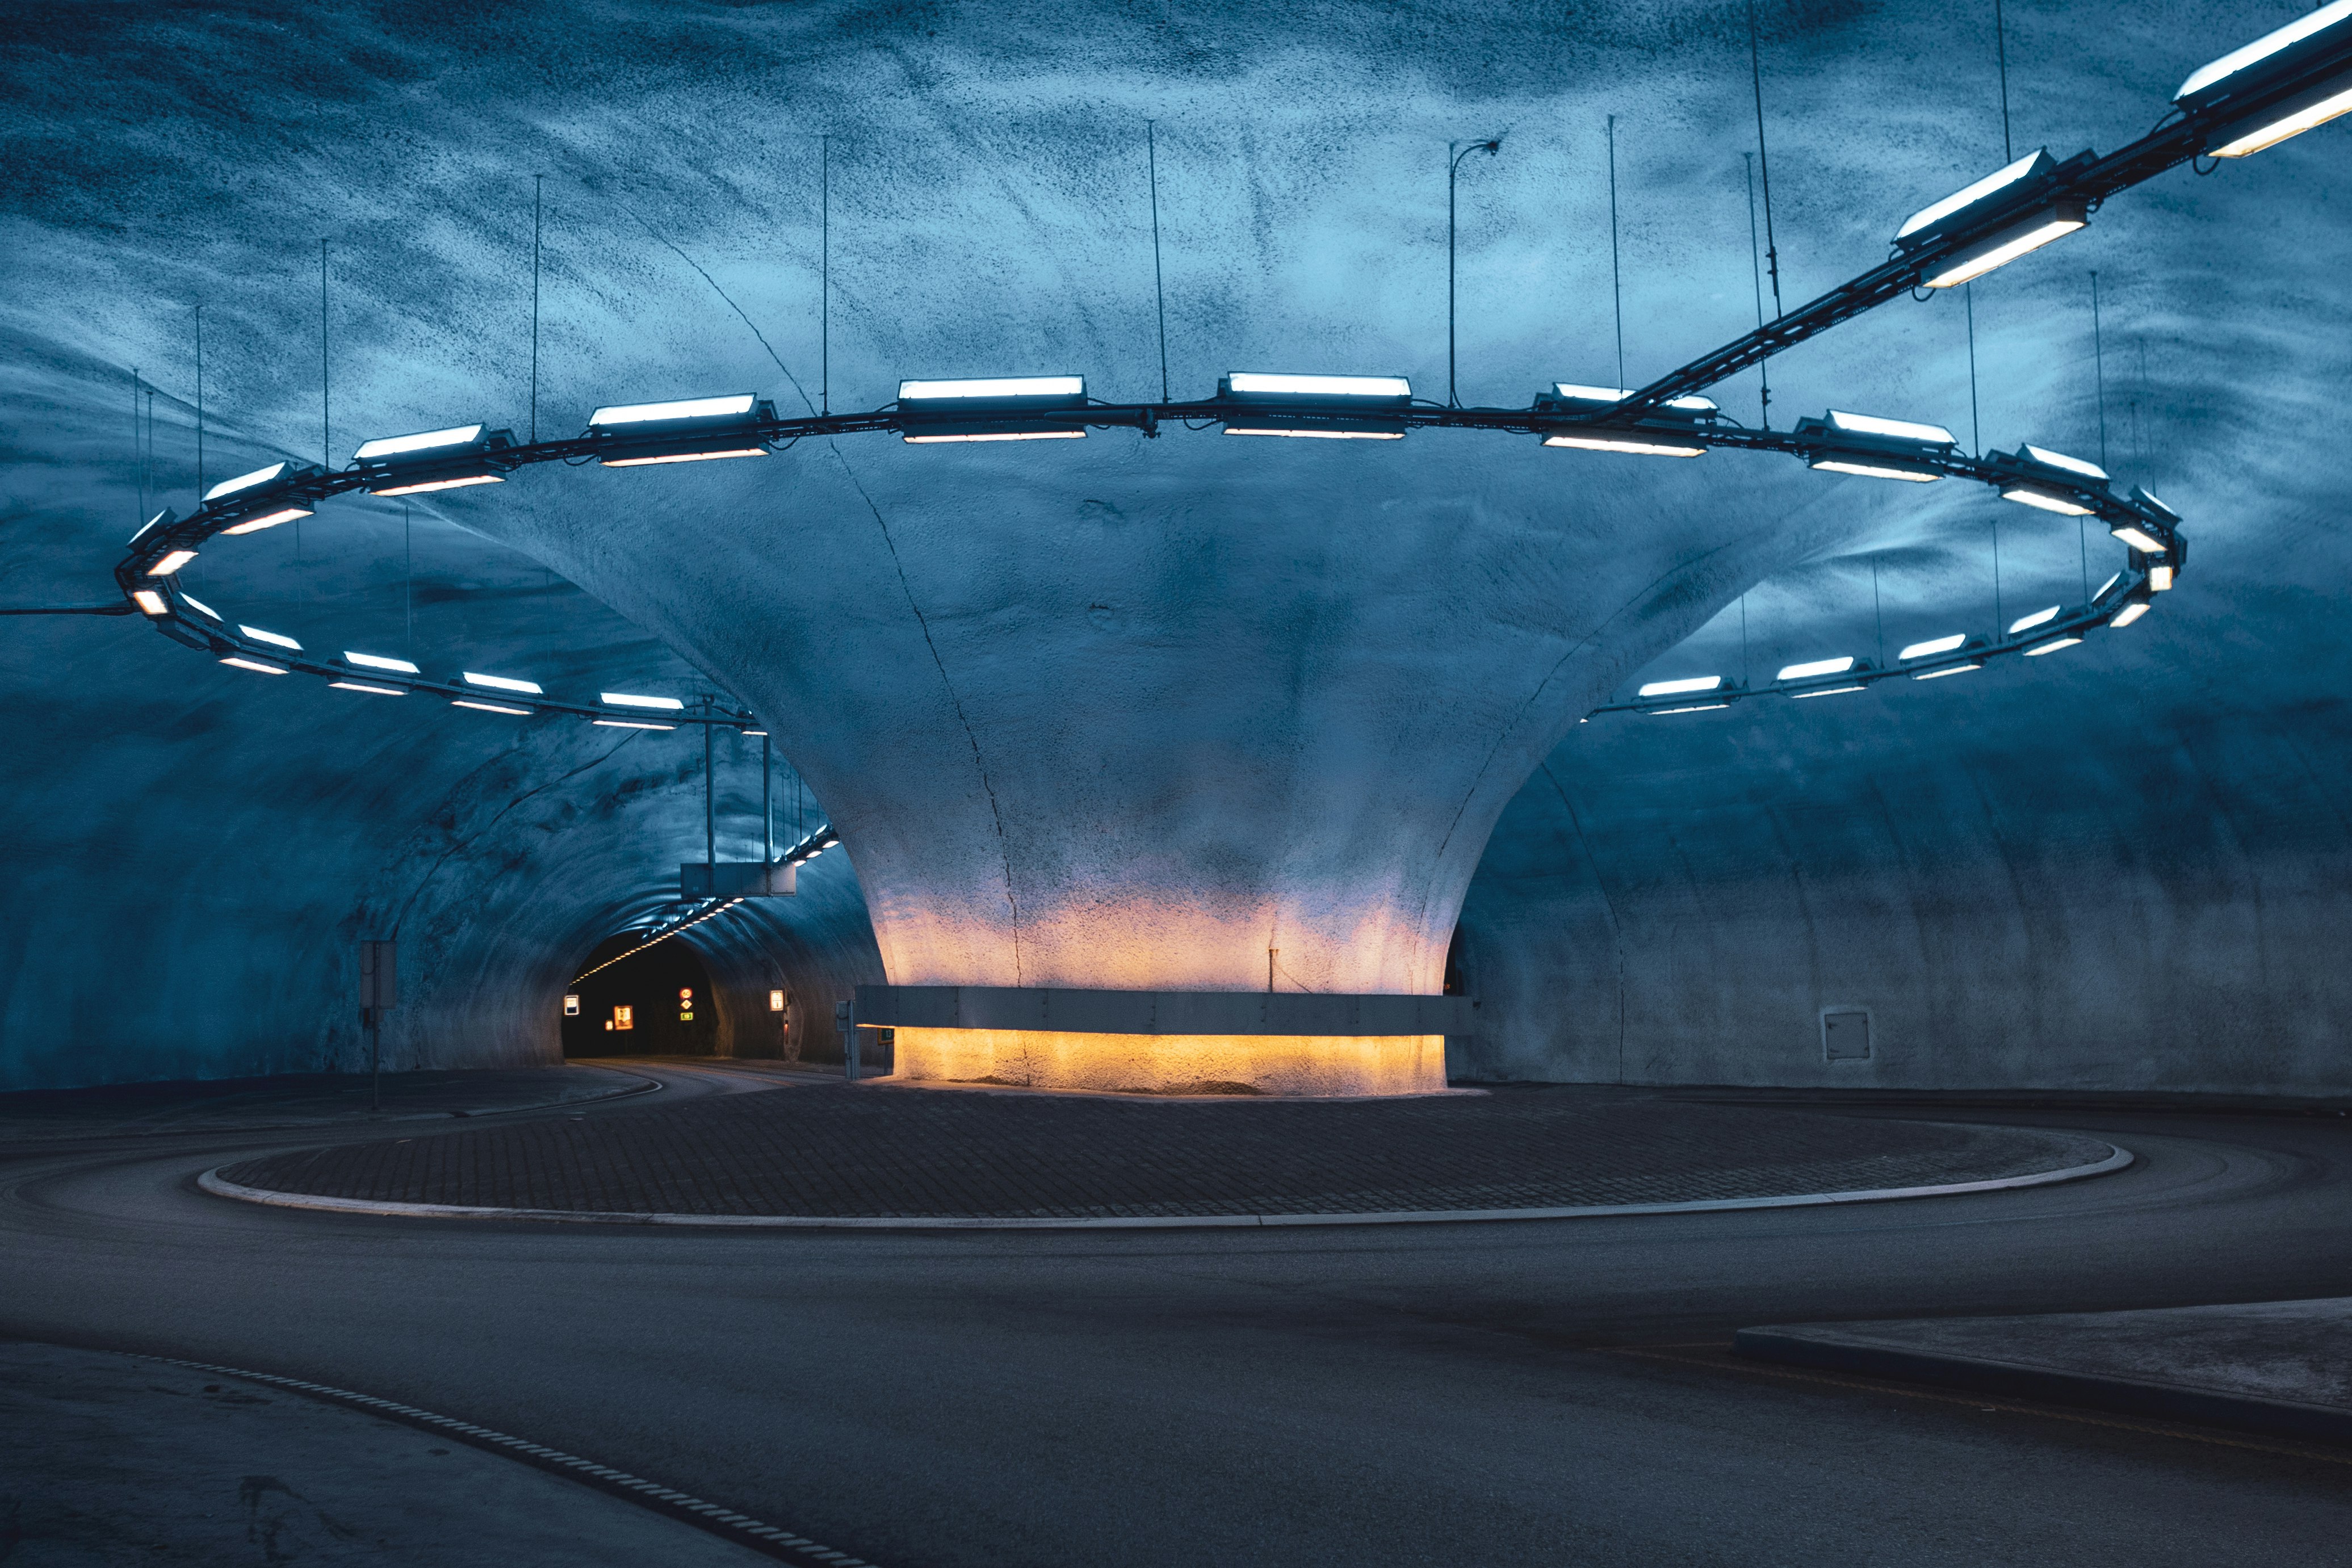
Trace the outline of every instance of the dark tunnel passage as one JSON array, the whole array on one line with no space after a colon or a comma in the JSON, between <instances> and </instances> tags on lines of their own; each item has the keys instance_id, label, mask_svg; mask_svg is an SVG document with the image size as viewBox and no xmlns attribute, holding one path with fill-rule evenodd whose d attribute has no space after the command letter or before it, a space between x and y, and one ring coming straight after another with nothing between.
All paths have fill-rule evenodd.
<instances>
[{"instance_id":1,"label":"dark tunnel passage","mask_svg":"<svg viewBox=\"0 0 2352 1568\"><path fill-rule=\"evenodd\" d=\"M708 970L691 945L682 940L666 940L635 953L629 951L644 941L642 932L623 932L601 941L581 966L583 977L567 990L562 1028L562 1052L567 1058L635 1055L711 1056L724 1054L717 1000Z\"/></svg>"}]
</instances>

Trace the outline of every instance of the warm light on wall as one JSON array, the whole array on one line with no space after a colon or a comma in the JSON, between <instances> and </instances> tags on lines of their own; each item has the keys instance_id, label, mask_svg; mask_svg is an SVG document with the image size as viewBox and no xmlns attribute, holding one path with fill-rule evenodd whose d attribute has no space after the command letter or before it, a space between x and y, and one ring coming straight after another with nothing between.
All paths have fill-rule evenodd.
<instances>
[{"instance_id":1,"label":"warm light on wall","mask_svg":"<svg viewBox=\"0 0 2352 1568\"><path fill-rule=\"evenodd\" d=\"M1445 1089L1444 1036L1309 1037L1086 1034L1040 1031L898 1027L895 1032L895 1082L993 1083L1048 1089L1085 1089L1111 1092L1361 1096L1430 1093Z\"/></svg>"}]
</instances>

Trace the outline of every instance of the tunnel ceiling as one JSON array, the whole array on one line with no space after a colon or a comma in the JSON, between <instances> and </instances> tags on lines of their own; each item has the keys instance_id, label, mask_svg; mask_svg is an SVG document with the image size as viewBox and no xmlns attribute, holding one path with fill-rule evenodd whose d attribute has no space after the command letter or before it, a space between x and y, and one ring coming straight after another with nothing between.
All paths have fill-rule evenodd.
<instances>
[{"instance_id":1,"label":"tunnel ceiling","mask_svg":"<svg viewBox=\"0 0 2352 1568\"><path fill-rule=\"evenodd\" d=\"M327 241L329 446L467 418L528 427L533 175L543 207L537 407L542 433L572 428L599 402L756 388L785 409L882 404L902 374L1081 371L1097 396L1150 396L1160 382L1143 123L1154 122L1171 388L1200 395L1234 367L1397 372L1444 395L1446 142L1499 134L1504 151L1465 165L1460 192L1459 362L1463 401L1517 405L1550 380L1614 380L1605 126L1615 116L1626 376L1635 384L1754 324L1747 166L1755 134L1743 5L1239 5L1150 0L1131 5L520 5L462 20L353 7L49 7L21 12L6 43L8 599L14 604L96 601L147 491L185 508L194 480L193 310L204 305L208 477L320 448L320 240ZM702 830L698 744L544 725L520 731L238 674L120 620L9 620L6 699L21 728L47 739L1 763L32 825L5 862L20 909L5 942L8 1076L30 1083L316 1065L347 1050L348 943L394 923L432 952L437 999L402 1022L420 1059L491 1062L551 1048L546 997L598 935L652 909ZM1975 289L1975 384L1961 300L1895 304L1772 364L1775 424L1838 404L2096 455L2184 512L2197 567L2145 637L2078 649L2063 677L1989 671L2002 699L1926 688L1863 700L1999 721L1969 764L1996 776L2053 747L2131 744L2074 722L2084 704L2295 714L2338 734L2329 674L2345 457L2323 439L2344 356L2340 127L2200 179L2179 170L2109 205L2088 231ZM1381 458L1424 492L1556 485L1642 550L1704 541L1709 561L1594 694L1657 672L1731 668L1744 603L1748 664L1853 651L1964 615L1990 626L1992 514L2003 515L2004 605L2056 598L2084 571L2074 530L1976 494L1900 494L1737 453L1664 466L1422 432ZM684 553L662 596L581 545L646 516L690 537L743 498L704 478L656 492L588 474L533 494L355 505L208 553L190 585L220 607L329 647L407 637L448 669L496 659L551 687L722 690L721 637L676 609L680 595L736 605L740 559ZM1775 238L1790 305L1874 262L1900 216L2001 161L1989 6L1761 5ZM2009 99L2017 148L2110 148L2143 132L2186 70L2301 6L2078 5L2011 16ZM811 643L872 598L883 563L847 538L840 484L804 452L770 464L827 491L757 559ZM1554 755L1605 809L1613 779L1742 765L1696 730L1568 738ZM1399 492L1380 468L1280 454L1230 506L1373 516ZM1147 458L1093 438L1087 460L1132 489L1231 472L1212 435L1171 436ZM1754 703L1738 715L1759 745L1860 750L1896 743L1854 721ZM926 480L882 436L857 450L888 506L920 509ZM1010 484L1010 517L1096 502L1089 472ZM735 853L756 839L754 775L725 777ZM133 455L132 370L156 389L150 460ZM814 681L789 694L796 721L824 726L829 692ZM831 252L829 366L820 363L819 249ZM1732 413L1755 417L1752 375L1718 390ZM855 910L838 856L812 879ZM2096 268L2104 332L2093 355L2089 272Z\"/></svg>"}]
</instances>

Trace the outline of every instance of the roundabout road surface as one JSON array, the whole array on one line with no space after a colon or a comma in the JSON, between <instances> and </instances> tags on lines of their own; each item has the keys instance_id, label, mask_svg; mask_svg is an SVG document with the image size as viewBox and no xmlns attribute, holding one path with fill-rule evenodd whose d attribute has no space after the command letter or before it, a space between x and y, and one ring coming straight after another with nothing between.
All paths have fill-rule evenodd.
<instances>
[{"instance_id":1,"label":"roundabout road surface","mask_svg":"<svg viewBox=\"0 0 2352 1568\"><path fill-rule=\"evenodd\" d=\"M1720 1348L1736 1327L1761 1322L2114 1309L2352 1293L2352 1123L2315 1119L2080 1113L2036 1118L1943 1110L1937 1120L2028 1121L2108 1135L2140 1157L2123 1173L2055 1187L1880 1205L1634 1218L1314 1231L792 1233L433 1222L258 1208L196 1192L195 1174L238 1156L387 1131L194 1134L21 1145L0 1164L0 1335L195 1359L320 1381L465 1418L649 1477L896 1568L974 1564L1837 1563L2343 1563L2352 1531L2352 1454L1740 1370L1666 1347ZM760 1071L651 1064L663 1094L544 1113L625 1116L637 1104L774 1085Z\"/></svg>"}]
</instances>

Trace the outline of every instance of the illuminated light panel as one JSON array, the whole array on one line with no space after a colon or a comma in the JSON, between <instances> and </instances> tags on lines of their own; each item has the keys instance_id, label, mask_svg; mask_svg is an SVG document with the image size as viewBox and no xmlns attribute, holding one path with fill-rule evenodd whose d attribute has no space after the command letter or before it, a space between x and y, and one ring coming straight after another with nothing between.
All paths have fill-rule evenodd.
<instances>
[{"instance_id":1,"label":"illuminated light panel","mask_svg":"<svg viewBox=\"0 0 2352 1568\"><path fill-rule=\"evenodd\" d=\"M2060 614L2061 606L2054 605L2021 617L2012 623L2008 629L2009 635L2014 636L2053 620Z\"/></svg>"},{"instance_id":2,"label":"illuminated light panel","mask_svg":"<svg viewBox=\"0 0 2352 1568\"><path fill-rule=\"evenodd\" d=\"M258 660L237 656L229 656L219 660L222 664L252 671L275 675L283 675L289 672L287 668Z\"/></svg>"},{"instance_id":3,"label":"illuminated light panel","mask_svg":"<svg viewBox=\"0 0 2352 1568\"><path fill-rule=\"evenodd\" d=\"M471 475L423 480L378 488L371 487L369 493L382 497L392 497L427 493L481 485L505 482L503 476L492 473L481 473Z\"/></svg>"},{"instance_id":4,"label":"illuminated light panel","mask_svg":"<svg viewBox=\"0 0 2352 1568\"><path fill-rule=\"evenodd\" d=\"M311 508L296 505L289 505L278 510L245 520L222 531L225 534L233 535L247 534L312 514Z\"/></svg>"},{"instance_id":5,"label":"illuminated light panel","mask_svg":"<svg viewBox=\"0 0 2352 1568\"><path fill-rule=\"evenodd\" d=\"M616 706L669 710L682 710L685 705L682 700L668 697L605 692L600 694L600 700L606 704Z\"/></svg>"},{"instance_id":6,"label":"illuminated light panel","mask_svg":"<svg viewBox=\"0 0 2352 1568\"><path fill-rule=\"evenodd\" d=\"M206 503L273 481L288 472L289 464L281 461L222 481L205 493L204 499Z\"/></svg>"},{"instance_id":7,"label":"illuminated light panel","mask_svg":"<svg viewBox=\"0 0 2352 1568\"><path fill-rule=\"evenodd\" d=\"M1666 442L1653 438L1626 435L1587 434L1567 435L1548 436L1543 443L1546 447L1587 449L1678 458L1697 458L1706 454L1707 447Z\"/></svg>"},{"instance_id":8,"label":"illuminated light panel","mask_svg":"<svg viewBox=\"0 0 2352 1568\"><path fill-rule=\"evenodd\" d=\"M1702 677L1685 678L1647 683L1638 688L1637 696L1646 698L1714 691L1723 685L1723 676L1712 675Z\"/></svg>"},{"instance_id":9,"label":"illuminated light panel","mask_svg":"<svg viewBox=\"0 0 2352 1568\"><path fill-rule=\"evenodd\" d=\"M1941 478L1939 474L1874 464L1855 458L1813 458L1809 465L1816 470L1912 482L1932 482Z\"/></svg>"},{"instance_id":10,"label":"illuminated light panel","mask_svg":"<svg viewBox=\"0 0 2352 1568\"><path fill-rule=\"evenodd\" d=\"M173 514L167 507L152 517L126 542L126 545L135 545L140 539Z\"/></svg>"},{"instance_id":11,"label":"illuminated light panel","mask_svg":"<svg viewBox=\"0 0 2352 1568\"><path fill-rule=\"evenodd\" d=\"M1984 668L1980 663L1972 662L1918 672L1912 679L1922 680L1939 679L1947 676L1975 671Z\"/></svg>"},{"instance_id":12,"label":"illuminated light panel","mask_svg":"<svg viewBox=\"0 0 2352 1568\"><path fill-rule=\"evenodd\" d=\"M2217 87L2233 76L2315 35L2352 19L2352 0L2336 0L2239 48L2203 65L2187 78L2173 97L2178 103Z\"/></svg>"},{"instance_id":13,"label":"illuminated light panel","mask_svg":"<svg viewBox=\"0 0 2352 1568\"><path fill-rule=\"evenodd\" d=\"M197 557L197 551L184 548L172 551L161 558L145 574L152 578L171 575Z\"/></svg>"},{"instance_id":14,"label":"illuminated light panel","mask_svg":"<svg viewBox=\"0 0 2352 1568\"><path fill-rule=\"evenodd\" d=\"M543 689L537 683L527 680L478 674L468 671L463 673L463 679L468 684L502 690L542 696Z\"/></svg>"},{"instance_id":15,"label":"illuminated light panel","mask_svg":"<svg viewBox=\"0 0 2352 1568\"><path fill-rule=\"evenodd\" d=\"M1898 653L1898 660L1905 661L1955 651L1962 647L1967 640L1967 634L1953 634L1948 636L1905 646Z\"/></svg>"},{"instance_id":16,"label":"illuminated light panel","mask_svg":"<svg viewBox=\"0 0 2352 1568\"><path fill-rule=\"evenodd\" d=\"M201 601L183 592L181 595L182 601L189 606L217 622L223 619L219 613Z\"/></svg>"},{"instance_id":17,"label":"illuminated light panel","mask_svg":"<svg viewBox=\"0 0 2352 1568\"><path fill-rule=\"evenodd\" d=\"M2163 516L2176 521L2181 521L2179 514L2152 492L2143 487L2134 486L2130 493L2135 500L2153 509Z\"/></svg>"},{"instance_id":18,"label":"illuminated light panel","mask_svg":"<svg viewBox=\"0 0 2352 1568\"><path fill-rule=\"evenodd\" d=\"M1668 708L1646 710L1650 716L1665 716L1728 709L1732 705L1727 701L1717 701Z\"/></svg>"},{"instance_id":19,"label":"illuminated light panel","mask_svg":"<svg viewBox=\"0 0 2352 1568\"><path fill-rule=\"evenodd\" d=\"M601 458L602 466L615 467L648 466L741 458L764 457L770 455L765 447L750 447L661 455Z\"/></svg>"},{"instance_id":20,"label":"illuminated light panel","mask_svg":"<svg viewBox=\"0 0 2352 1568\"><path fill-rule=\"evenodd\" d=\"M980 432L956 434L903 435L902 439L908 444L935 444L1016 441L1047 439L1083 438L1088 432L1080 429Z\"/></svg>"},{"instance_id":21,"label":"illuminated light panel","mask_svg":"<svg viewBox=\"0 0 2352 1568\"><path fill-rule=\"evenodd\" d=\"M1861 691L1867 689L1864 684L1850 685L1790 694L1792 700L1801 700Z\"/></svg>"},{"instance_id":22,"label":"illuminated light panel","mask_svg":"<svg viewBox=\"0 0 2352 1568\"><path fill-rule=\"evenodd\" d=\"M342 656L345 662L355 667L381 669L414 675L421 672L419 667L411 661L386 656L379 656L346 650Z\"/></svg>"},{"instance_id":23,"label":"illuminated light panel","mask_svg":"<svg viewBox=\"0 0 2352 1568\"><path fill-rule=\"evenodd\" d=\"M2028 443L2022 448L2023 453L2035 462L2104 481L2111 477L2097 464Z\"/></svg>"},{"instance_id":24,"label":"illuminated light panel","mask_svg":"<svg viewBox=\"0 0 2352 1568\"><path fill-rule=\"evenodd\" d=\"M739 732L746 737L758 738L764 738L770 733L762 730L745 730Z\"/></svg>"},{"instance_id":25,"label":"illuminated light panel","mask_svg":"<svg viewBox=\"0 0 2352 1568\"><path fill-rule=\"evenodd\" d=\"M2337 89L2284 116L2211 150L2211 156L2225 158L2246 157L2352 111L2352 84L2340 85Z\"/></svg>"},{"instance_id":26,"label":"illuminated light panel","mask_svg":"<svg viewBox=\"0 0 2352 1568\"><path fill-rule=\"evenodd\" d=\"M529 716L534 711L530 709L497 704L463 699L454 699L451 705L478 710L518 716Z\"/></svg>"},{"instance_id":27,"label":"illuminated light panel","mask_svg":"<svg viewBox=\"0 0 2352 1568\"><path fill-rule=\"evenodd\" d=\"M1899 227L1895 237L1898 241L2054 164L2046 149L2041 149L1915 213Z\"/></svg>"},{"instance_id":28,"label":"illuminated light panel","mask_svg":"<svg viewBox=\"0 0 2352 1568\"><path fill-rule=\"evenodd\" d=\"M2092 510L2064 497L2027 486L2008 486L2000 490L2002 499L2047 511L2068 516L2088 516Z\"/></svg>"},{"instance_id":29,"label":"illuminated light panel","mask_svg":"<svg viewBox=\"0 0 2352 1568\"><path fill-rule=\"evenodd\" d=\"M2126 523L2111 526L2111 534L2120 541L2146 554L2159 555L2166 553L2166 546L2145 531L2134 525Z\"/></svg>"},{"instance_id":30,"label":"illuminated light panel","mask_svg":"<svg viewBox=\"0 0 2352 1568\"><path fill-rule=\"evenodd\" d=\"M354 451L354 459L362 462L453 447L469 447L480 441L484 426L478 423L470 426L366 441Z\"/></svg>"},{"instance_id":31,"label":"illuminated light panel","mask_svg":"<svg viewBox=\"0 0 2352 1568\"><path fill-rule=\"evenodd\" d=\"M1084 377L1074 375L901 381L898 395L899 401L990 400L1055 397L1083 398L1085 394Z\"/></svg>"},{"instance_id":32,"label":"illuminated light panel","mask_svg":"<svg viewBox=\"0 0 2352 1568\"><path fill-rule=\"evenodd\" d=\"M143 613L152 616L160 616L169 614L169 605L163 595L153 589L141 588L132 591L131 596Z\"/></svg>"},{"instance_id":33,"label":"illuminated light panel","mask_svg":"<svg viewBox=\"0 0 2352 1568\"><path fill-rule=\"evenodd\" d=\"M366 693L400 697L408 694L403 689L394 688L361 682L338 680L329 682L330 688Z\"/></svg>"},{"instance_id":34,"label":"illuminated light panel","mask_svg":"<svg viewBox=\"0 0 2352 1568\"><path fill-rule=\"evenodd\" d=\"M2094 602L2102 597L2121 580L2121 573L2111 575L2092 596Z\"/></svg>"},{"instance_id":35,"label":"illuminated light panel","mask_svg":"<svg viewBox=\"0 0 2352 1568\"><path fill-rule=\"evenodd\" d=\"M1369 376L1234 372L1225 377L1226 388L1234 395L1409 399L1411 395L1410 379L1398 376Z\"/></svg>"},{"instance_id":36,"label":"illuminated light panel","mask_svg":"<svg viewBox=\"0 0 2352 1568\"><path fill-rule=\"evenodd\" d=\"M1827 420L1832 427L1843 433L1935 446L1952 446L1958 444L1951 431L1937 426L1833 409L1828 410Z\"/></svg>"},{"instance_id":37,"label":"illuminated light panel","mask_svg":"<svg viewBox=\"0 0 2352 1568\"><path fill-rule=\"evenodd\" d=\"M2168 564L2156 563L2148 568L2148 586L2153 593L2169 591L2174 585L2175 569Z\"/></svg>"},{"instance_id":38,"label":"illuminated light panel","mask_svg":"<svg viewBox=\"0 0 2352 1568\"><path fill-rule=\"evenodd\" d=\"M646 731L674 731L677 726L642 721L597 719L591 721L597 727L610 727Z\"/></svg>"},{"instance_id":39,"label":"illuminated light panel","mask_svg":"<svg viewBox=\"0 0 2352 1568\"><path fill-rule=\"evenodd\" d=\"M1297 437L1328 439L1356 439L1393 440L1402 438L1404 432L1366 431L1329 429L1244 427L1229 425L1224 427L1224 435L1233 436Z\"/></svg>"},{"instance_id":40,"label":"illuminated light panel","mask_svg":"<svg viewBox=\"0 0 2352 1568\"><path fill-rule=\"evenodd\" d=\"M1431 1093L1444 1088L1443 1036L1341 1037L1125 1035L1033 1031L898 1027L894 1068L887 1081L911 1084L990 1081L1045 1089L1178 1093L1243 1084L1265 1095L1391 1095Z\"/></svg>"},{"instance_id":41,"label":"illuminated light panel","mask_svg":"<svg viewBox=\"0 0 2352 1568\"><path fill-rule=\"evenodd\" d=\"M771 1011L780 1013L785 1011L785 993L781 990L772 989L769 993L769 1007Z\"/></svg>"},{"instance_id":42,"label":"illuminated light panel","mask_svg":"<svg viewBox=\"0 0 2352 1568\"><path fill-rule=\"evenodd\" d=\"M2048 640L2025 649L2025 657L2038 657L2079 645L2083 640L2080 637L2067 636Z\"/></svg>"},{"instance_id":43,"label":"illuminated light panel","mask_svg":"<svg viewBox=\"0 0 2352 1568\"><path fill-rule=\"evenodd\" d=\"M1967 255L1950 264L1946 270L1922 280L1927 288L1942 289L1966 283L2086 226L2086 219L2073 215L2080 209L2054 209L2041 222L2021 227L1995 245Z\"/></svg>"},{"instance_id":44,"label":"illuminated light panel","mask_svg":"<svg viewBox=\"0 0 2352 1568\"><path fill-rule=\"evenodd\" d=\"M593 429L634 424L700 419L750 418L755 409L756 395L747 394L626 405L611 405L595 409L588 423Z\"/></svg>"},{"instance_id":45,"label":"illuminated light panel","mask_svg":"<svg viewBox=\"0 0 2352 1568\"><path fill-rule=\"evenodd\" d=\"M1781 668L1775 679L1784 682L1846 673L1853 668L1855 660L1851 655L1795 664Z\"/></svg>"},{"instance_id":46,"label":"illuminated light panel","mask_svg":"<svg viewBox=\"0 0 2352 1568\"><path fill-rule=\"evenodd\" d=\"M241 624L237 629L244 635L256 640L299 651L302 646L296 638Z\"/></svg>"},{"instance_id":47,"label":"illuminated light panel","mask_svg":"<svg viewBox=\"0 0 2352 1568\"><path fill-rule=\"evenodd\" d=\"M2107 624L2112 628L2120 628L2127 626L2147 614L2152 606L2147 600L2136 599L2127 603L2112 616Z\"/></svg>"}]
</instances>

